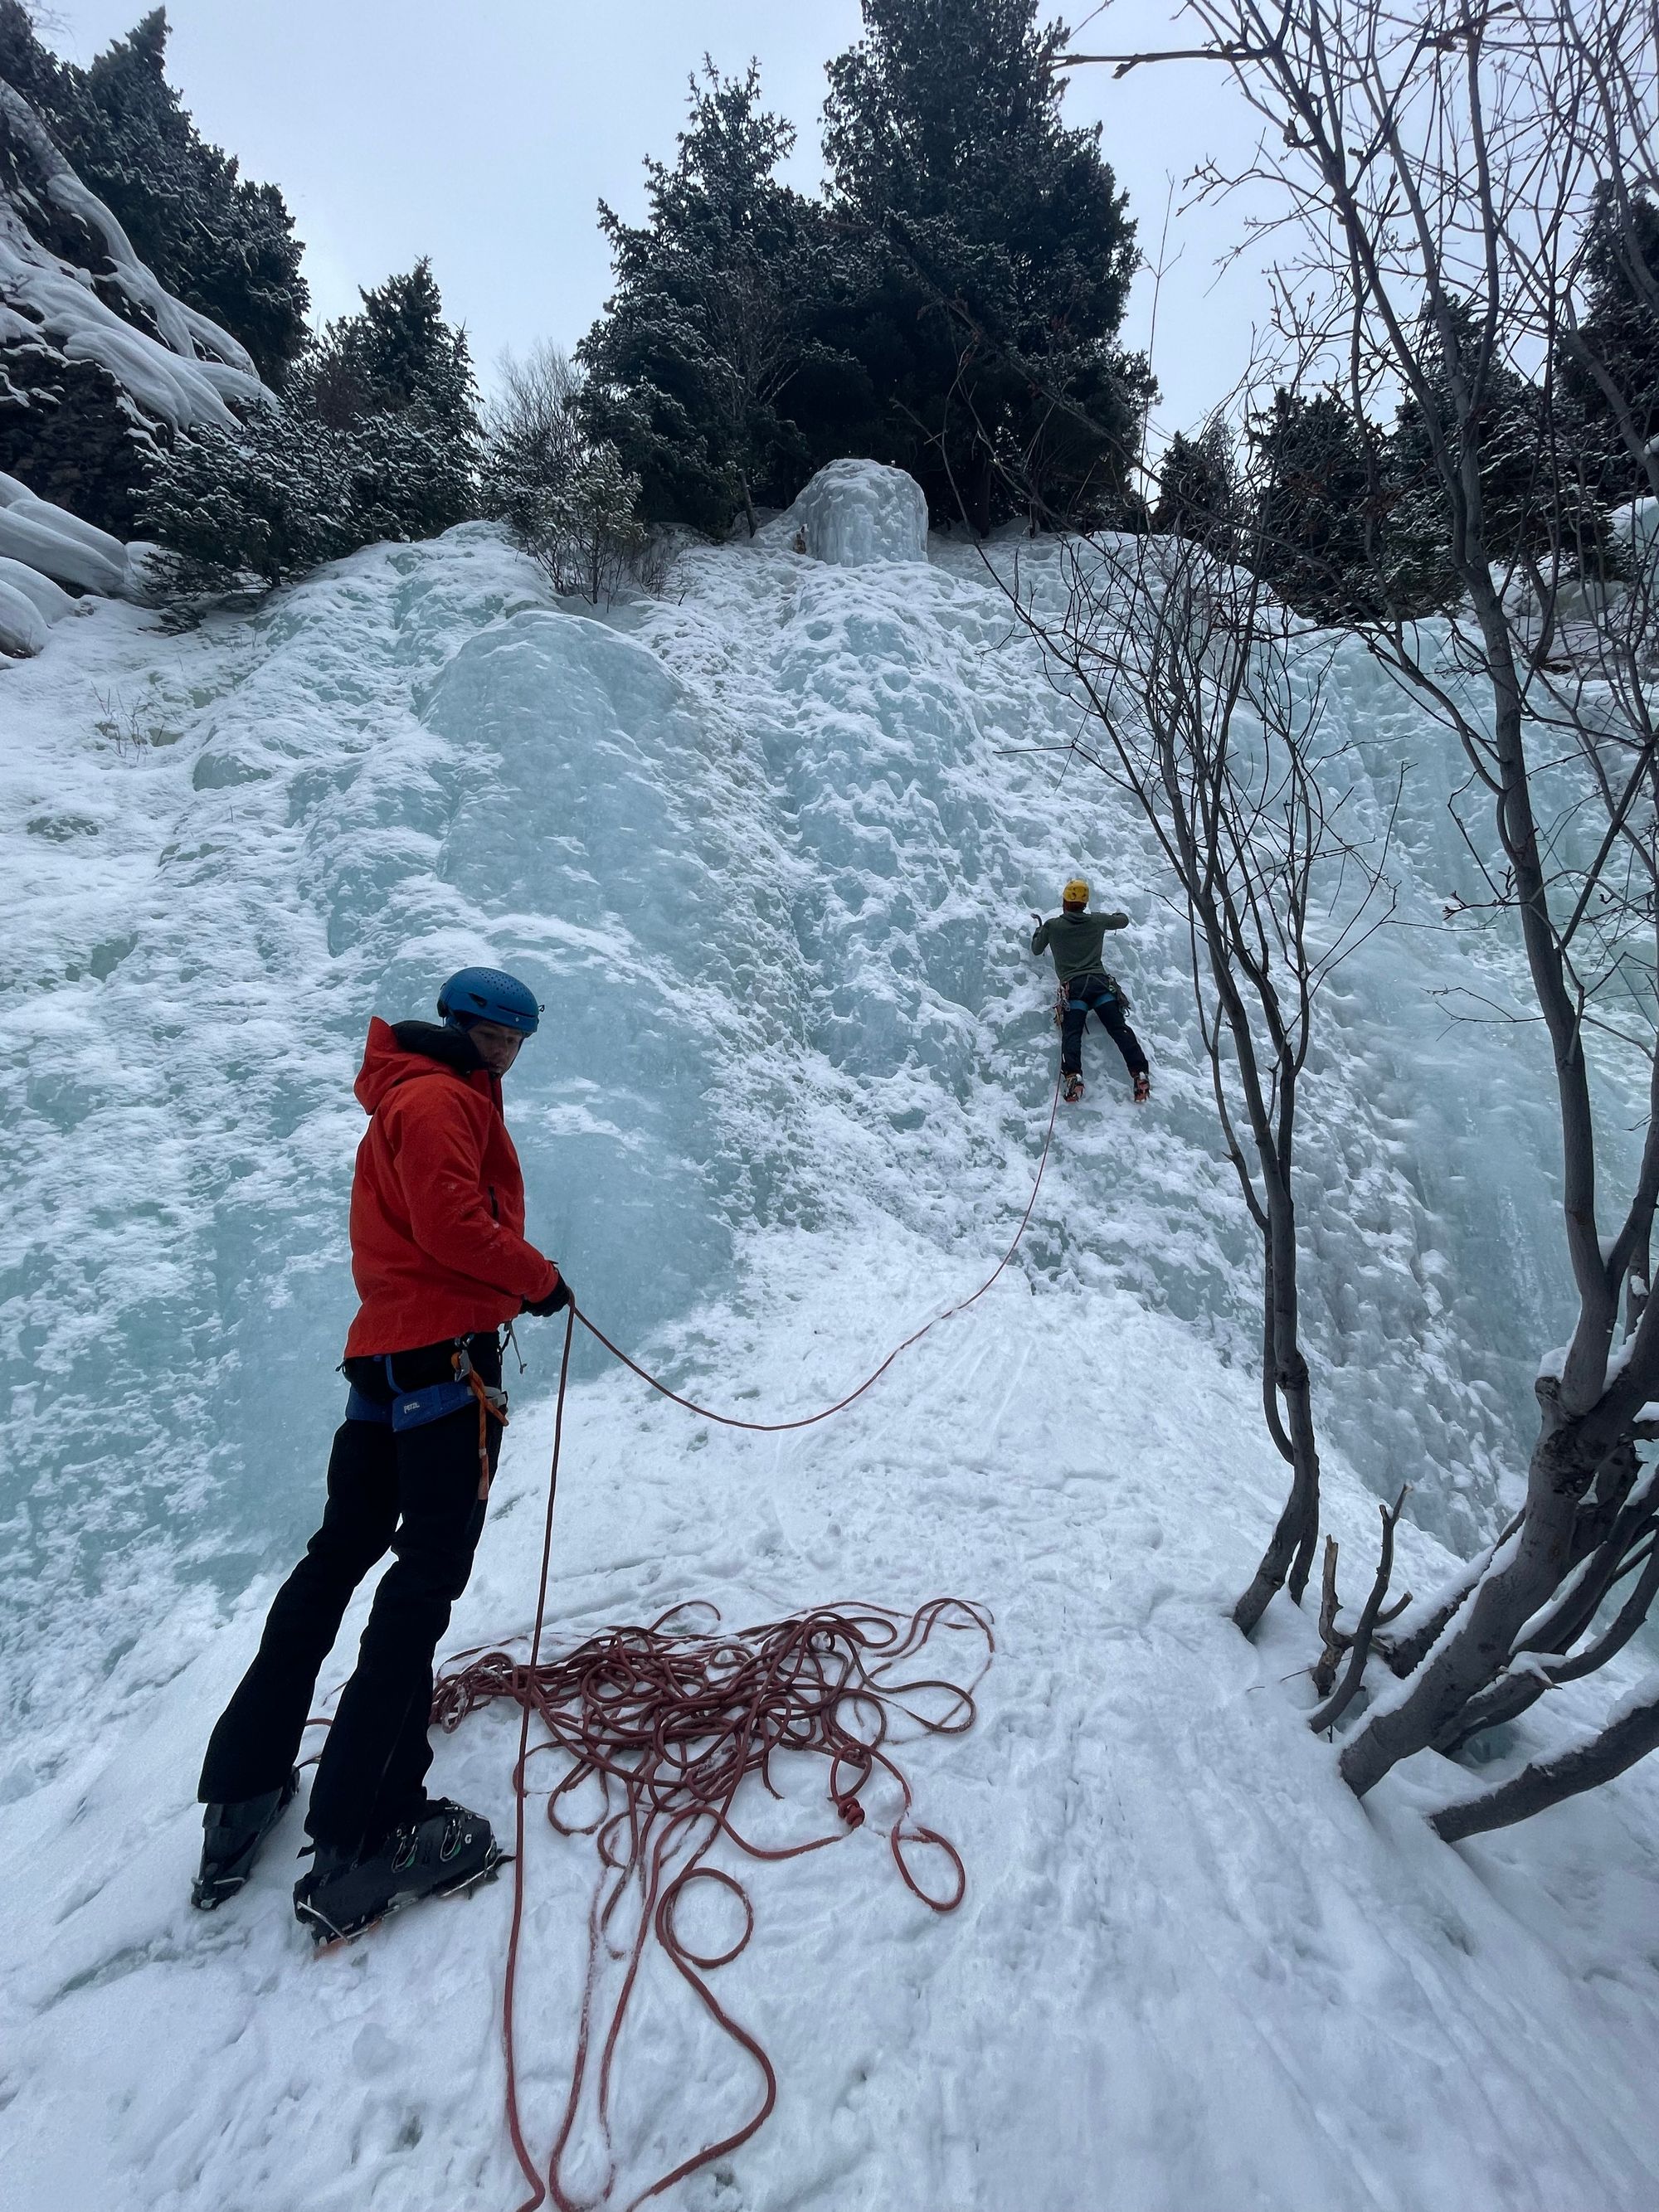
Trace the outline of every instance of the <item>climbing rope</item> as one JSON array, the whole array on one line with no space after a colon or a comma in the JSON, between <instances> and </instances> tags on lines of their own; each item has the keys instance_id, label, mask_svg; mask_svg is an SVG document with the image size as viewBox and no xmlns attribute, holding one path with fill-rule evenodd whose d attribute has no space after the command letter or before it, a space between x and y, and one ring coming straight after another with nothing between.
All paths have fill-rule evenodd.
<instances>
[{"instance_id":1,"label":"climbing rope","mask_svg":"<svg viewBox=\"0 0 1659 2212\"><path fill-rule=\"evenodd\" d=\"M610 2199L616 2175L610 2121L612 2070L628 2007L652 1936L725 2033L755 2061L763 2084L759 2105L740 2128L694 2153L629 2201L629 2212L750 2140L775 2104L776 2074L761 2043L724 2009L704 1977L744 1950L755 1927L754 1908L740 1881L703 1861L721 1836L755 1860L788 1860L823 1848L866 1820L860 1792L878 1769L897 1788L900 1809L887 1838L900 1877L921 1901L939 1913L956 1910L966 1891L965 1866L952 1843L914 1819L912 1787L888 1747L896 1714L928 1735L963 1733L975 1718L974 1695L994 1648L989 1614L963 1600L934 1599L909 1616L875 1605L822 1607L757 1629L721 1632L717 1610L702 1601L673 1608L647 1628L612 1628L556 1660L542 1657L565 1409L575 1322L651 1389L708 1421L753 1432L780 1433L813 1425L855 1402L928 1331L976 1304L1006 1270L1030 1225L1052 1146L1061 1085L1058 1079L1031 1192L1009 1248L978 1288L913 1331L852 1391L815 1413L763 1423L720 1413L678 1393L626 1354L571 1302L566 1311L537 1601L526 1660L495 1649L462 1653L435 1684L432 1720L451 1732L480 1707L507 1699L520 1707L512 1905L502 2007L506 2116L514 2153L531 2192L517 2212L534 2212L550 2199L557 2212L590 2212ZM545 1802L548 1821L560 1835L593 1835L605 1869L590 1910L588 1962L571 2085L545 2174L525 2139L518 2090L516 2004L524 1911L529 1760L552 1751L568 1762ZM829 1762L828 1794L842 1826L801 1843L774 1848L756 1844L733 1823L732 1805L743 1781L754 1775L776 1796L770 1761L776 1752L816 1753ZM590 2075L600 2011L599 1981L607 1956L623 1971L599 2041L595 2094L606 2173L598 2194L578 2200L565 2190L562 2172ZM701 1881L728 1891L743 1908L743 1932L724 1953L697 1953L680 1937L675 1917L687 1889ZM984 1658L967 1684L933 1676L896 1682L890 1674L944 1631L969 1631L983 1639ZM951 1874L946 1893L935 1896L916 1875L908 1856L920 1849L942 1853ZM587 1784L598 1784L599 1809L585 1822L571 1816L569 1801ZM633 1933L617 1948L611 1941L631 1892L635 1897ZM714 1625L701 1633L670 1625L700 1612ZM906 1699L929 1694L945 1699L943 1712L919 1710ZM532 1747L532 1718L540 1719L546 1737Z\"/></svg>"},{"instance_id":2,"label":"climbing rope","mask_svg":"<svg viewBox=\"0 0 1659 2212\"><path fill-rule=\"evenodd\" d=\"M757 2104L740 2127L698 2149L628 2200L628 2212L749 2141L775 2105L776 2074L763 2045L721 2005L706 1976L744 1950L755 1929L755 1909L742 1881L704 1860L721 1836L754 1860L786 1861L823 1849L866 1821L861 1790L878 1771L897 1788L898 1810L887 1838L900 1878L921 1901L940 1914L956 1909L966 1892L966 1869L953 1843L915 1818L911 1785L890 1748L895 1716L930 1734L960 1734L975 1719L974 1695L994 1648L989 1617L966 1601L938 1598L908 1616L870 1605L825 1607L737 1634L721 1631L716 1609L702 1602L675 1608L647 1627L612 1628L556 1660L521 1662L498 1650L465 1655L437 1684L433 1718L450 1730L482 1706L505 1698L521 1709L520 1753L514 1776L517 1848L503 2018L507 2128L530 2194L519 2212L532 2212L550 2198L558 2212L583 2212L611 2200L617 2174L611 2124L612 2075L625 2018L650 1939L653 1938L726 2037L750 2057L762 2077ZM586 1972L566 2106L544 2170L528 2149L518 2104L515 2006L524 1893L524 1838L528 1759L550 1751L563 1755L564 1771L546 1797L547 1820L561 1836L593 1835L604 1869L590 1908ZM771 1763L778 1751L822 1756L839 1826L793 1844L763 1845L735 1824L733 1800L750 1776L780 1796ZM743 1918L736 1940L719 1952L692 1948L676 1920L688 1890L701 1881L735 1897ZM984 1653L970 1680L894 1677L893 1670L949 1631L972 1632ZM591 2081L605 2166L597 2192L577 2198L565 2185L565 2160ZM921 1877L915 1856L928 1850L941 1857L944 1880L933 1887ZM578 1794L597 1783L598 1806L578 1818ZM607 1961L620 1978L608 2002L600 1988ZM545 1741L528 1745L532 1713L545 1729ZM699 1613L710 1624L699 1632L682 1624Z\"/></svg>"},{"instance_id":3,"label":"climbing rope","mask_svg":"<svg viewBox=\"0 0 1659 2212\"><path fill-rule=\"evenodd\" d=\"M1014 1257L1030 1224L1048 1163L1055 1127L1062 1078L1057 1077L1046 1132L1030 1194L1012 1242L989 1276L975 1291L921 1325L897 1345L861 1382L832 1404L810 1414L787 1420L768 1422L748 1420L708 1408L672 1389L627 1354L573 1303L570 1310L581 1325L610 1354L659 1394L690 1412L718 1425L760 1433L781 1433L811 1426L845 1409L864 1395L903 1353L938 1326L971 1307L991 1289Z\"/></svg>"}]
</instances>

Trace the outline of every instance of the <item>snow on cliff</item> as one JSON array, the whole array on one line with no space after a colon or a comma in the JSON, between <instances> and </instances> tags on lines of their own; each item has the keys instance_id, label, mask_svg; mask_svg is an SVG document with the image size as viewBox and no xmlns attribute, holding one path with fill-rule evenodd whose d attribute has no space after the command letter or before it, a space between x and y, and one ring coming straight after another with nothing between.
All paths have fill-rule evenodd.
<instances>
[{"instance_id":1,"label":"snow on cliff","mask_svg":"<svg viewBox=\"0 0 1659 2212\"><path fill-rule=\"evenodd\" d=\"M780 1418L836 1396L921 1319L980 1281L1028 1196L1053 1081L1054 1031L1025 916L1078 867L1134 918L1120 962L1156 1082L1144 1114L1098 1035L1016 1267L833 1424L784 1439L714 1431L584 1356L568 1417L552 1612L559 1638L707 1596L741 1624L818 1601L966 1595L994 1609L1000 1645L973 1732L909 1753L926 1812L964 1851L969 1902L939 1920L888 1879L878 1832L753 1876L757 1938L718 1986L779 2063L778 2112L744 2152L664 2200L688 2212L864 2205L1005 2212L1648 2212L1659 2166L1648 2056L1658 2022L1659 1782L1649 1771L1481 1845L1439 1846L1418 1816L1464 1781L1425 1759L1358 1806L1302 1723L1310 1626L1285 1607L1251 1648L1224 1618L1282 1498L1282 1470L1260 1433L1253 1265L1191 1036L1180 938L1143 836L1111 790L1021 749L1060 742L1069 723L970 549L921 546L903 484L847 464L757 543L686 556L672 596L596 619L568 610L483 526L355 556L247 616L171 638L113 602L0 674L0 899L6 902L0 1084L12 1202L0 1302L7 1386L0 1636L13 1714L0 1769L0 1838L18 1875L0 1967L0 2153L13 2205L434 2212L520 2201L500 2118L499 1979L507 1891L419 1913L315 1964L289 1911L297 1810L240 1901L210 1921L188 1909L200 1743L317 1509L351 1296L343 1231L359 1113L349 1091L368 1013L422 1013L449 968L485 958L522 972L550 1008L508 1086L532 1224L602 1326L714 1403ZM1351 1586L1370 1571L1377 1489L1423 1469L1403 1577L1422 1589L1492 1524L1561 1285L1549 1271L1550 1126L1528 1103L1527 1033L1448 1030L1431 992L1455 970L1437 916L1456 855L1436 738L1358 656L1340 659L1329 696L1384 789L1402 751L1419 765L1400 818L1403 927L1374 939L1334 992L1312 1084L1304 1203L1331 1498ZM682 1984L652 1978L618 2068L617 2145L637 2186L748 2108L751 2086ZM568 2077L592 1857L540 1829L532 1838L520 2040L532 2141L546 2143ZM526 1323L527 1374L454 1649L522 1630L533 1598L554 1338ZM436 1784L506 1820L511 1738L488 1717L440 1745ZM1574 1722L1572 1687L1516 1730L1506 1759Z\"/></svg>"},{"instance_id":2,"label":"snow on cliff","mask_svg":"<svg viewBox=\"0 0 1659 2212\"><path fill-rule=\"evenodd\" d=\"M68 165L29 102L13 86L0 86L0 349L15 349L12 362L91 363L107 375L123 416L143 434L163 436L205 424L234 430L237 419L228 403L274 404L244 347L220 326L173 297L137 255L116 217ZM66 607L23 579L21 569L80 593L118 594L128 584L128 552L122 542L0 472L0 655L36 654ZM36 234L47 226L86 241L86 266L64 257ZM33 404L0 368L13 408Z\"/></svg>"},{"instance_id":3,"label":"snow on cliff","mask_svg":"<svg viewBox=\"0 0 1659 2212\"><path fill-rule=\"evenodd\" d=\"M228 398L252 404L268 397L246 349L218 324L173 298L137 255L113 213L76 176L27 100L13 87L0 82L0 124L30 189L53 213L82 227L102 267L101 281L125 304L131 320L99 296L88 271L48 249L31 231L21 198L0 190L0 340L10 343L52 342L69 361L88 360L104 368L147 416L177 430L204 422L234 428Z\"/></svg>"}]
</instances>

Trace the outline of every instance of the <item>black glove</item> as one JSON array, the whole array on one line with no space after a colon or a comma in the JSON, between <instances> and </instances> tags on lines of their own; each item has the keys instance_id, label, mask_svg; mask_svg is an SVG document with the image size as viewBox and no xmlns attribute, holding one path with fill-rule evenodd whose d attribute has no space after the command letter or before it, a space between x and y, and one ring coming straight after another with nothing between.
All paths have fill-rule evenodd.
<instances>
[{"instance_id":1,"label":"black glove","mask_svg":"<svg viewBox=\"0 0 1659 2212\"><path fill-rule=\"evenodd\" d=\"M562 1311L573 1302L571 1289L562 1274L558 1274L554 1289L544 1298L537 1301L525 1300L522 1310L525 1313L538 1317L547 1317Z\"/></svg>"}]
</instances>

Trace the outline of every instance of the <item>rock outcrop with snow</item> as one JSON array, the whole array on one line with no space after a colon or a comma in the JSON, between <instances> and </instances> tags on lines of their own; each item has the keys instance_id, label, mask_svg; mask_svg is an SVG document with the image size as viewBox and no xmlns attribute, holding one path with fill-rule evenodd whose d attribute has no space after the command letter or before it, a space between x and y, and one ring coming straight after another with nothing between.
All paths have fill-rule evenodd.
<instances>
[{"instance_id":1,"label":"rock outcrop with snow","mask_svg":"<svg viewBox=\"0 0 1659 2212\"><path fill-rule=\"evenodd\" d=\"M75 605L69 589L111 597L124 592L129 580L128 549L118 539L55 504L36 497L16 478L0 471L0 653L27 657L43 649L51 626Z\"/></svg>"}]
</instances>

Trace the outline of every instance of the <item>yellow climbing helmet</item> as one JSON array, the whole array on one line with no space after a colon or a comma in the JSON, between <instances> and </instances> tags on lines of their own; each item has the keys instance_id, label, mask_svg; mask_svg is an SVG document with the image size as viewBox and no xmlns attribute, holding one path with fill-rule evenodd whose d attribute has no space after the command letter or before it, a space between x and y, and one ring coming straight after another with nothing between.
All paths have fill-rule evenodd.
<instances>
[{"instance_id":1,"label":"yellow climbing helmet","mask_svg":"<svg viewBox=\"0 0 1659 2212\"><path fill-rule=\"evenodd\" d=\"M1066 882L1062 890L1062 903L1065 908L1086 908L1091 894L1088 882L1079 878L1075 878Z\"/></svg>"}]
</instances>

